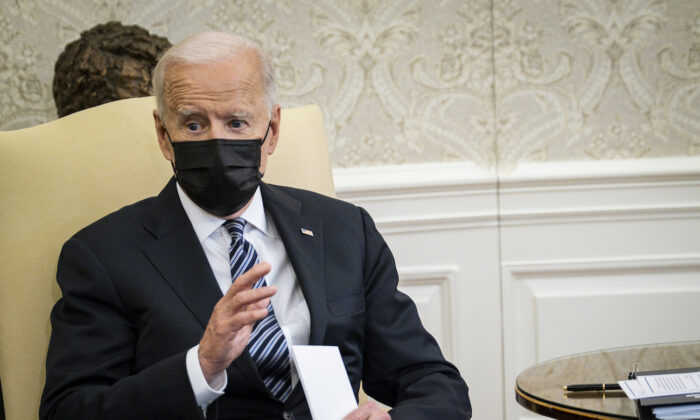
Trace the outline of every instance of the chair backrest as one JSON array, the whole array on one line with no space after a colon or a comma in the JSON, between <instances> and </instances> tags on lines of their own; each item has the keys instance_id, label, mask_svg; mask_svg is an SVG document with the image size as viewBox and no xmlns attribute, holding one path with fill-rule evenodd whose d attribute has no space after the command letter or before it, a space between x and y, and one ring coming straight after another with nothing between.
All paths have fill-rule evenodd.
<instances>
[{"instance_id":1,"label":"chair backrest","mask_svg":"<svg viewBox=\"0 0 700 420\"><path fill-rule=\"evenodd\" d=\"M0 376L6 415L8 420L36 418L45 375L45 360L50 332L49 313L60 293L55 281L56 265L61 245L76 231L104 215L125 205L158 193L172 175L171 167L158 148L152 114L155 104L153 97L117 101L82 111L36 127L0 133ZM301 187L332 196L334 192L329 156L320 108L315 105L283 109L279 145L270 159L264 180L269 183Z\"/></svg>"}]
</instances>

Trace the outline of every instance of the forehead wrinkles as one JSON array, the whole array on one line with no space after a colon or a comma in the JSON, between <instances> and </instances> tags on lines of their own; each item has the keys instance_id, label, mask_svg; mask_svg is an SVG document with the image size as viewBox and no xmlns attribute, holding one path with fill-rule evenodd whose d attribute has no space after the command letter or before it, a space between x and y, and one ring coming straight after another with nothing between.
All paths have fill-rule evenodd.
<instances>
[{"instance_id":1,"label":"forehead wrinkles","mask_svg":"<svg viewBox=\"0 0 700 420\"><path fill-rule=\"evenodd\" d=\"M208 101L221 103L234 100L243 104L255 105L260 101L265 102L265 96L262 77L255 65L244 65L249 63L243 63L243 65L234 65L230 63L214 63L210 65L175 65L166 75L164 94L167 108L175 110L199 101Z\"/></svg>"}]
</instances>

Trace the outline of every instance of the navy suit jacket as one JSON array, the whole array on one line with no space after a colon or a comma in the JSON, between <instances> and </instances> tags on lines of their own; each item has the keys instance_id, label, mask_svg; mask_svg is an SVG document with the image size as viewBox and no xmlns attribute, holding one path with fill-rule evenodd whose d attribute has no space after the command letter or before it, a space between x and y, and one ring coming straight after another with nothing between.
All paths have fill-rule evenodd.
<instances>
[{"instance_id":1,"label":"navy suit jacket","mask_svg":"<svg viewBox=\"0 0 700 420\"><path fill-rule=\"evenodd\" d=\"M178 196L172 179L158 196L130 205L88 226L67 241L58 260L57 279L63 294L51 313L52 332L47 359L47 377L40 410L40 419L198 419L203 416L196 403L186 370L185 357L187 350L199 342L215 304L223 296ZM356 396L361 380L366 393L394 408L391 413L393 419L439 418L443 420L470 418L471 410L467 388L455 367L444 359L433 337L424 330L412 300L396 290L398 279L394 259L368 214L362 208L308 191L261 184L264 206L277 228L306 299L311 316L310 344L338 346ZM282 418L311 419L302 388L299 383L286 403L275 401L263 384L247 351L227 368L228 384L224 394L208 407L207 419L277 419ZM301 229L313 231L313 236L302 234Z\"/></svg>"}]
</instances>

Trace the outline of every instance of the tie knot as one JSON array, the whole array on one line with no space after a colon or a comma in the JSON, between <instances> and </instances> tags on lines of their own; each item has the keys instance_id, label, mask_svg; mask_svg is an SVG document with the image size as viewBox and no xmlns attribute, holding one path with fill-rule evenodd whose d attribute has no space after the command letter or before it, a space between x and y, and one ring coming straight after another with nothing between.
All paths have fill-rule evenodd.
<instances>
[{"instance_id":1,"label":"tie knot","mask_svg":"<svg viewBox=\"0 0 700 420\"><path fill-rule=\"evenodd\" d=\"M237 239L242 237L244 228L246 223L245 219L240 217L235 219L227 220L223 223L224 226L233 238Z\"/></svg>"}]
</instances>

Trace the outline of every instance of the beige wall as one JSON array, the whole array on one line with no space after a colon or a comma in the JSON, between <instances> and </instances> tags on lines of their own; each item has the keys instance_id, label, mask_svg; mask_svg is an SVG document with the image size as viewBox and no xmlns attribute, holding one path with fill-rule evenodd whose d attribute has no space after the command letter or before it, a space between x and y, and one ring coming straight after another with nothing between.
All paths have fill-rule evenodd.
<instances>
[{"instance_id":1,"label":"beige wall","mask_svg":"<svg viewBox=\"0 0 700 420\"><path fill-rule=\"evenodd\" d=\"M519 162L700 155L700 0L438 0L424 1L182 0L0 0L0 130L29 126L56 118L51 92L53 65L64 45L95 24L111 20L140 25L175 42L194 32L207 29L240 32L261 42L274 58L283 106L316 102L324 109L334 167L451 161L472 162L484 168L513 169Z\"/></svg>"}]
</instances>

